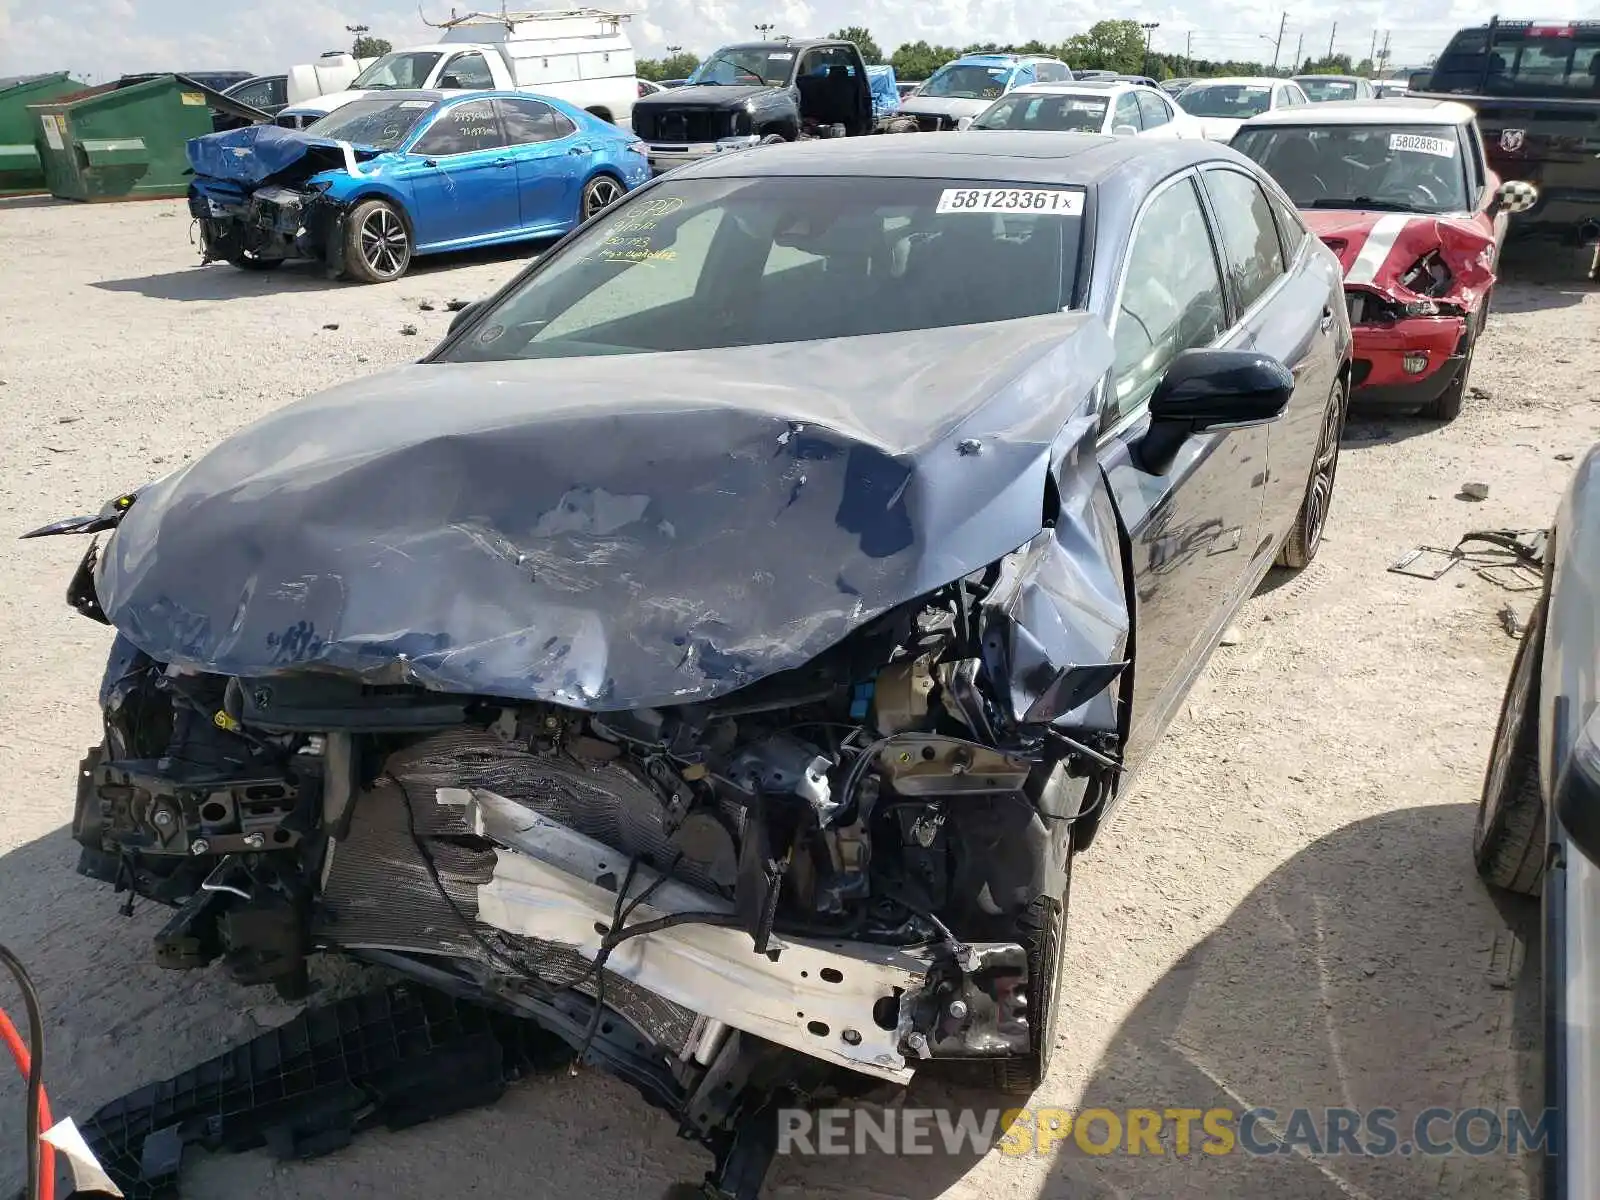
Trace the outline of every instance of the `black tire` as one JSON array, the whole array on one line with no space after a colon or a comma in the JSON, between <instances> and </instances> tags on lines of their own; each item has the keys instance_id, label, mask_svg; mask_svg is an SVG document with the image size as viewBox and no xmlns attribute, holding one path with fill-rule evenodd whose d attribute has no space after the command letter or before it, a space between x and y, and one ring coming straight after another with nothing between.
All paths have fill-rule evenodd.
<instances>
[{"instance_id":1,"label":"black tire","mask_svg":"<svg viewBox=\"0 0 1600 1200\"><path fill-rule=\"evenodd\" d=\"M1513 662L1490 755L1473 834L1473 852L1478 873L1489 885L1531 897L1541 891L1545 864L1546 816L1538 765L1537 715L1547 602L1543 596L1532 613Z\"/></svg>"},{"instance_id":2,"label":"black tire","mask_svg":"<svg viewBox=\"0 0 1600 1200\"><path fill-rule=\"evenodd\" d=\"M242 270L261 272L273 270L279 268L285 260L281 259L266 259L243 253L241 254L229 257L227 261L233 266Z\"/></svg>"},{"instance_id":3,"label":"black tire","mask_svg":"<svg viewBox=\"0 0 1600 1200\"><path fill-rule=\"evenodd\" d=\"M1032 1037L1028 1054L999 1060L993 1064L992 1086L1001 1094L1029 1097L1044 1083L1053 1052L1059 1022L1062 946L1071 882L1071 855L1066 866L1067 880L1061 898L1039 896L1017 920L1016 938L1026 950L1029 981L1027 988L1028 1019Z\"/></svg>"},{"instance_id":4,"label":"black tire","mask_svg":"<svg viewBox=\"0 0 1600 1200\"><path fill-rule=\"evenodd\" d=\"M1329 398L1303 500L1290 533L1280 548L1277 560L1278 565L1297 570L1308 566L1315 557L1324 534L1335 488L1339 453L1347 409L1347 387L1345 378L1341 373Z\"/></svg>"},{"instance_id":5,"label":"black tire","mask_svg":"<svg viewBox=\"0 0 1600 1200\"><path fill-rule=\"evenodd\" d=\"M1463 361L1456 377L1444 391L1432 402L1421 409L1421 415L1427 418L1447 422L1454 420L1461 413L1467 391L1478 335L1481 328L1481 323L1471 329Z\"/></svg>"},{"instance_id":6,"label":"black tire","mask_svg":"<svg viewBox=\"0 0 1600 1200\"><path fill-rule=\"evenodd\" d=\"M403 217L394 206L381 199L369 199L358 204L346 217L344 240L344 264L346 273L360 282L371 283L389 282L404 276L413 254L411 233Z\"/></svg>"},{"instance_id":7,"label":"black tire","mask_svg":"<svg viewBox=\"0 0 1600 1200\"><path fill-rule=\"evenodd\" d=\"M583 222L620 200L625 193L623 185L611 175L601 174L591 179L585 184L580 200L579 222Z\"/></svg>"}]
</instances>

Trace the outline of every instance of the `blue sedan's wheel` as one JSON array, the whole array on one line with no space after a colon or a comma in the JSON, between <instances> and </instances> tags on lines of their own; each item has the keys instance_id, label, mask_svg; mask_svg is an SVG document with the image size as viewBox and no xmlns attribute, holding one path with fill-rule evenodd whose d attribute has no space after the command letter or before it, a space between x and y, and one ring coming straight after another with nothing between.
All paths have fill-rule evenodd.
<instances>
[{"instance_id":1,"label":"blue sedan's wheel","mask_svg":"<svg viewBox=\"0 0 1600 1200\"><path fill-rule=\"evenodd\" d=\"M599 175L589 181L584 188L581 201L580 220L585 221L599 212L613 204L623 196L624 190L621 184L611 176Z\"/></svg>"},{"instance_id":2,"label":"blue sedan's wheel","mask_svg":"<svg viewBox=\"0 0 1600 1200\"><path fill-rule=\"evenodd\" d=\"M351 211L346 221L345 246L345 268L351 276L365 283L391 282L405 273L412 256L412 247L408 230L398 211L386 201L374 199L362 202Z\"/></svg>"}]
</instances>

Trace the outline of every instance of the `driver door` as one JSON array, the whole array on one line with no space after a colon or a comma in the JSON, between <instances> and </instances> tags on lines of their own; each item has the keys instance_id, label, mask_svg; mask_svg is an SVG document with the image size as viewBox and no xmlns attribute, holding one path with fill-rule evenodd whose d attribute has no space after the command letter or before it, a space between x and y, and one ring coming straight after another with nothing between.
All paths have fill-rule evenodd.
<instances>
[{"instance_id":1,"label":"driver door","mask_svg":"<svg viewBox=\"0 0 1600 1200\"><path fill-rule=\"evenodd\" d=\"M1165 474L1153 475L1140 466L1136 449L1149 427L1148 401L1169 364L1183 349L1230 344L1233 320L1218 243L1192 170L1159 184L1136 221L1113 296L1099 311L1108 313L1116 352L1104 403L1099 458L1131 541L1138 657L1132 684L1131 728L1125 758L1132 770L1146 757L1257 573L1253 553L1261 539L1269 436L1266 426L1215 430L1188 438Z\"/></svg>"},{"instance_id":2,"label":"driver door","mask_svg":"<svg viewBox=\"0 0 1600 1200\"><path fill-rule=\"evenodd\" d=\"M482 98L444 107L410 149L399 173L413 195L410 211L417 250L441 249L519 229L521 223L518 180L514 159L492 100Z\"/></svg>"}]
</instances>

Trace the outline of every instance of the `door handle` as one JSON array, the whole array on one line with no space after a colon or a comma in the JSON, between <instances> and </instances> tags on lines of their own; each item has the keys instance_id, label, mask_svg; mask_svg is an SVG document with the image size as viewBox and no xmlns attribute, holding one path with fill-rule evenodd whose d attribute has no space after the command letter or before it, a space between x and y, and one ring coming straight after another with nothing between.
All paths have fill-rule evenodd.
<instances>
[{"instance_id":1,"label":"door handle","mask_svg":"<svg viewBox=\"0 0 1600 1200\"><path fill-rule=\"evenodd\" d=\"M498 158L493 160L493 164L498 168L504 169L512 165L512 160L508 158Z\"/></svg>"},{"instance_id":2,"label":"door handle","mask_svg":"<svg viewBox=\"0 0 1600 1200\"><path fill-rule=\"evenodd\" d=\"M592 152L591 147L584 145L575 145L569 148L568 153L572 155L585 155Z\"/></svg>"},{"instance_id":3,"label":"door handle","mask_svg":"<svg viewBox=\"0 0 1600 1200\"><path fill-rule=\"evenodd\" d=\"M1334 321L1334 312L1331 306L1324 308L1322 315L1319 322L1319 328L1321 332L1325 333L1329 331Z\"/></svg>"}]
</instances>

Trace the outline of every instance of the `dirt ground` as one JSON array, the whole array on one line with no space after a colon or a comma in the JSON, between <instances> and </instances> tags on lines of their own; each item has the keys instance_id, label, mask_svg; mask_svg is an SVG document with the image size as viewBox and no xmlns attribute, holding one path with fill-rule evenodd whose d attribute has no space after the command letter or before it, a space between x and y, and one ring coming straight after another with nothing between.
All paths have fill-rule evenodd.
<instances>
[{"instance_id":1,"label":"dirt ground","mask_svg":"<svg viewBox=\"0 0 1600 1200\"><path fill-rule=\"evenodd\" d=\"M1220 649L1141 785L1075 872L1058 1065L1036 1104L1069 1107L1352 1107L1503 1106L1523 1101L1537 1042L1513 930L1527 928L1530 910L1491 898L1470 868L1471 817L1513 644L1498 613L1530 604L1463 565L1432 583L1385 571L1410 546L1450 546L1467 529L1545 525L1577 456L1599 435L1600 296L1587 284L1505 284L1479 353L1467 412L1450 427L1385 415L1351 422L1329 532L1317 563L1298 577L1270 577ZM220 265L199 269L179 203L84 206L0 202L0 510L11 533L81 511L169 469L260 414L321 387L420 356L446 328L445 300L481 296L519 267L516 253L448 260L384 288L331 284L306 268L253 276ZM108 889L75 877L68 831L76 762L98 733L94 697L109 633L65 608L62 593L83 546L77 539L0 540L0 937L28 962L48 1006L48 1081L57 1113L82 1115L143 1082L166 1077L292 1015L269 991L237 989L211 973L164 973L147 954L163 915L150 905L124 919ZM186 1175L186 1197L656 1196L670 1180L698 1178L709 1160L623 1085L591 1073L520 1082L499 1105L398 1135L366 1134L348 1150L308 1164L278 1165L262 1154L196 1159ZM1234 1197L1240 1200L1525 1196L1524 1166L1509 1157L1095 1156L1059 1146L1053 1155L780 1160L768 1182L771 1197ZM20 1179L20 1088L0 1069L0 1187ZM1490 485L1481 504L1456 497L1465 480ZM910 1104L944 1098L923 1087Z\"/></svg>"}]
</instances>

